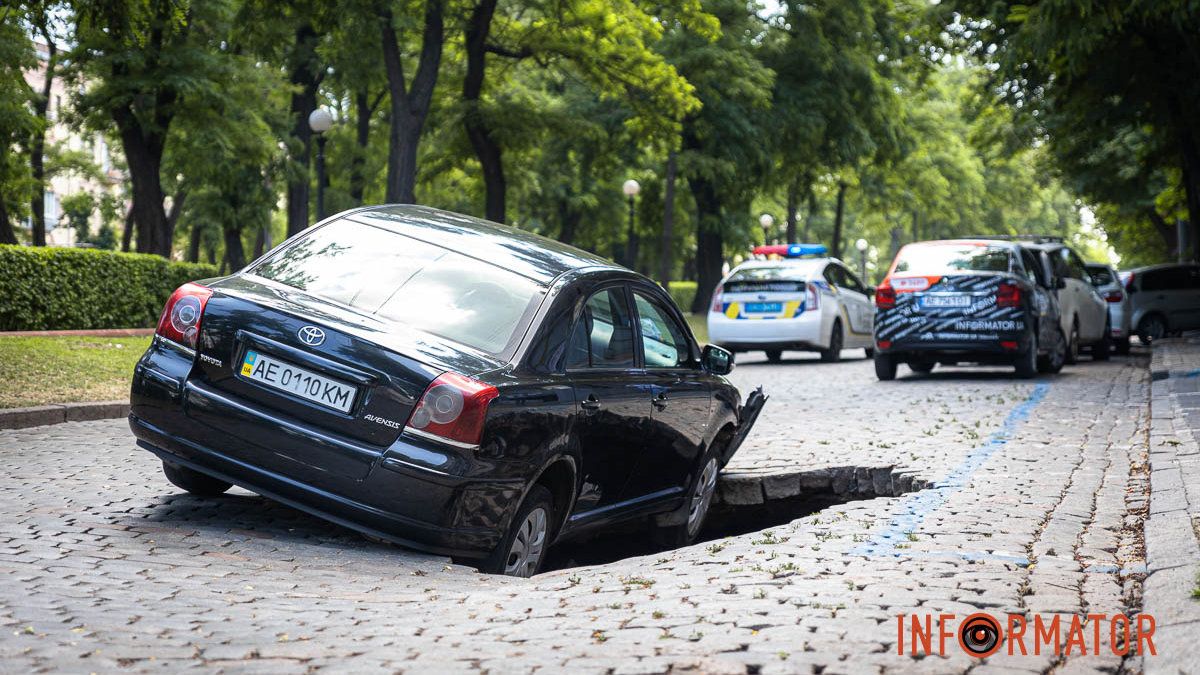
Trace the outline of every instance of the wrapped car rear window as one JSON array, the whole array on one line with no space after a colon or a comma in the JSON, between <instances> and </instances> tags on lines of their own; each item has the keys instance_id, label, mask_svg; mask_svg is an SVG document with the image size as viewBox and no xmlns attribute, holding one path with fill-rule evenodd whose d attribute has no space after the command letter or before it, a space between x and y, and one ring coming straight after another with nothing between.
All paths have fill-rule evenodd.
<instances>
[{"instance_id":1,"label":"wrapped car rear window","mask_svg":"<svg viewBox=\"0 0 1200 675\"><path fill-rule=\"evenodd\" d=\"M341 220L321 227L250 269L251 273L357 309L494 355L503 353L519 337L526 320L545 289L537 282L486 262L391 231L350 220Z\"/></svg>"},{"instance_id":2,"label":"wrapped car rear window","mask_svg":"<svg viewBox=\"0 0 1200 675\"><path fill-rule=\"evenodd\" d=\"M919 244L904 246L898 255L894 272L933 275L980 271L985 272L1009 272L1011 268L1011 248L1006 246L965 243L937 243L935 244Z\"/></svg>"}]
</instances>

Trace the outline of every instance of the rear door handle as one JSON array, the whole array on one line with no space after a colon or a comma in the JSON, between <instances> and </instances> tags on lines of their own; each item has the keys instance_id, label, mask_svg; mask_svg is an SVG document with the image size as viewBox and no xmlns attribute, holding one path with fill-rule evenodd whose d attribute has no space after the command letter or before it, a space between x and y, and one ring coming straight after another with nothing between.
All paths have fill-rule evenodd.
<instances>
[{"instance_id":1,"label":"rear door handle","mask_svg":"<svg viewBox=\"0 0 1200 675\"><path fill-rule=\"evenodd\" d=\"M581 406L583 409L592 411L600 409L602 405L600 400L593 395L589 395L587 399L581 402Z\"/></svg>"},{"instance_id":2,"label":"rear door handle","mask_svg":"<svg viewBox=\"0 0 1200 675\"><path fill-rule=\"evenodd\" d=\"M663 410L667 408L669 401L664 393L660 393L658 396L652 399L652 405L658 410Z\"/></svg>"}]
</instances>

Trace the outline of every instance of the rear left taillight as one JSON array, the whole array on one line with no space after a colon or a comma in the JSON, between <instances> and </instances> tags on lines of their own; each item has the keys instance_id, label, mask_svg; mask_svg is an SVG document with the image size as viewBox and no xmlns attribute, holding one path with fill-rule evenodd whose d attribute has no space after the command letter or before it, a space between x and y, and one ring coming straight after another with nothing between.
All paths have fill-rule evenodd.
<instances>
[{"instance_id":1,"label":"rear left taillight","mask_svg":"<svg viewBox=\"0 0 1200 675\"><path fill-rule=\"evenodd\" d=\"M410 416L406 426L423 434L431 435L460 445L475 446L480 442L489 405L498 395L498 388L461 375L447 372L435 379L428 387Z\"/></svg>"},{"instance_id":2,"label":"rear left taillight","mask_svg":"<svg viewBox=\"0 0 1200 675\"><path fill-rule=\"evenodd\" d=\"M896 303L896 290L889 285L883 284L876 288L875 297L875 304L878 309L890 309L895 307Z\"/></svg>"},{"instance_id":3,"label":"rear left taillight","mask_svg":"<svg viewBox=\"0 0 1200 675\"><path fill-rule=\"evenodd\" d=\"M1119 290L1113 290L1108 292L1105 296L1105 300L1110 303L1117 303L1121 302L1124 298L1124 294Z\"/></svg>"},{"instance_id":4,"label":"rear left taillight","mask_svg":"<svg viewBox=\"0 0 1200 675\"><path fill-rule=\"evenodd\" d=\"M999 307L1016 307L1020 305L1021 299L1021 290L1019 286L1008 282L1004 282L999 285L996 292L996 305Z\"/></svg>"},{"instance_id":5,"label":"rear left taillight","mask_svg":"<svg viewBox=\"0 0 1200 675\"><path fill-rule=\"evenodd\" d=\"M724 311L722 298L723 290L723 286L719 284L715 289L712 295L711 308L711 312L721 313Z\"/></svg>"},{"instance_id":6,"label":"rear left taillight","mask_svg":"<svg viewBox=\"0 0 1200 675\"><path fill-rule=\"evenodd\" d=\"M156 335L191 349L196 348L202 315L207 301L213 293L211 289L195 283L187 283L177 289L167 301L157 326Z\"/></svg>"},{"instance_id":7,"label":"rear left taillight","mask_svg":"<svg viewBox=\"0 0 1200 675\"><path fill-rule=\"evenodd\" d=\"M806 292L805 307L806 311L811 310L819 309L820 305L820 292L816 285L809 281L806 285Z\"/></svg>"}]
</instances>

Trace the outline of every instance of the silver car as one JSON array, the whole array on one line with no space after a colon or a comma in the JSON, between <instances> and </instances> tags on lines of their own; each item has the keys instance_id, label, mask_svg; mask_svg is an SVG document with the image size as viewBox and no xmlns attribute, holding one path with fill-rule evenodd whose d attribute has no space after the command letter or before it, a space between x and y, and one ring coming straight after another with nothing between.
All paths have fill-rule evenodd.
<instances>
[{"instance_id":1,"label":"silver car","mask_svg":"<svg viewBox=\"0 0 1200 675\"><path fill-rule=\"evenodd\" d=\"M1115 349L1120 354L1127 354L1130 348L1131 328L1132 322L1131 303L1128 295L1124 290L1120 277L1113 266L1101 263L1087 263L1085 267L1091 276L1092 283L1107 302L1111 334Z\"/></svg>"},{"instance_id":2,"label":"silver car","mask_svg":"<svg viewBox=\"0 0 1200 675\"><path fill-rule=\"evenodd\" d=\"M1135 332L1144 343L1149 343L1171 333L1200 328L1200 263L1157 265L1130 270L1122 275L1131 305L1131 322Z\"/></svg>"}]
</instances>

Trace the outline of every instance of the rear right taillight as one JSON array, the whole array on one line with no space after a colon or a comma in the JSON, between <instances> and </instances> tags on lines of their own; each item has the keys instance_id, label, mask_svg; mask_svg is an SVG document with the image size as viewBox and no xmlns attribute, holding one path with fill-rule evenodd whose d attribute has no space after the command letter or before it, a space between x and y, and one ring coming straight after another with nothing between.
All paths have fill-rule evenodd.
<instances>
[{"instance_id":1,"label":"rear right taillight","mask_svg":"<svg viewBox=\"0 0 1200 675\"><path fill-rule=\"evenodd\" d=\"M818 287L812 282L808 282L806 285L805 311L815 310L820 308L820 292Z\"/></svg>"},{"instance_id":2,"label":"rear right taillight","mask_svg":"<svg viewBox=\"0 0 1200 675\"><path fill-rule=\"evenodd\" d=\"M1003 282L998 287L996 293L996 305L999 307L1016 307L1020 305L1021 299L1021 288L1016 284L1008 282Z\"/></svg>"},{"instance_id":3,"label":"rear right taillight","mask_svg":"<svg viewBox=\"0 0 1200 675\"><path fill-rule=\"evenodd\" d=\"M433 436L460 445L477 446L480 442L490 402L498 396L498 388L461 375L447 372L435 379L428 387L410 415L406 427L421 434Z\"/></svg>"},{"instance_id":4,"label":"rear right taillight","mask_svg":"<svg viewBox=\"0 0 1200 675\"><path fill-rule=\"evenodd\" d=\"M890 309L895 307L896 303L896 290L889 285L886 282L877 287L875 294L875 304L878 309Z\"/></svg>"},{"instance_id":5,"label":"rear right taillight","mask_svg":"<svg viewBox=\"0 0 1200 675\"><path fill-rule=\"evenodd\" d=\"M195 283L187 283L177 289L167 301L157 326L155 335L191 349L196 348L202 315L207 301L213 293L211 289Z\"/></svg>"},{"instance_id":6,"label":"rear right taillight","mask_svg":"<svg viewBox=\"0 0 1200 675\"><path fill-rule=\"evenodd\" d=\"M722 297L723 291L723 286L718 283L712 295L711 308L712 312L720 313L724 312Z\"/></svg>"},{"instance_id":7,"label":"rear right taillight","mask_svg":"<svg viewBox=\"0 0 1200 675\"><path fill-rule=\"evenodd\" d=\"M1124 298L1124 294L1119 290L1113 290L1108 292L1105 296L1105 300L1110 303L1117 303L1121 302Z\"/></svg>"}]
</instances>

